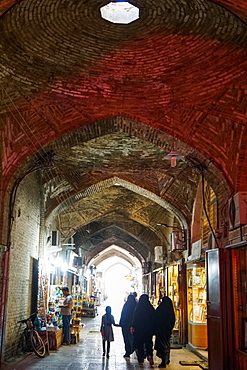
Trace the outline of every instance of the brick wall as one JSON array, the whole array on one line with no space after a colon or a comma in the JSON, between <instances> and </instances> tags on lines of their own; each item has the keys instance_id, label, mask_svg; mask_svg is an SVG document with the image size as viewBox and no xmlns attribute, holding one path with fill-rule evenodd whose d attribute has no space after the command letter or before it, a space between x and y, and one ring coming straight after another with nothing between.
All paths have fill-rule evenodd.
<instances>
[{"instance_id":1,"label":"brick wall","mask_svg":"<svg viewBox=\"0 0 247 370\"><path fill-rule=\"evenodd\" d=\"M18 350L18 339L24 327L17 324L17 321L27 317L30 313L31 305L32 264L33 258L38 259L39 243L40 209L40 195L37 175L33 174L28 176L20 185L17 194L14 212L14 222L12 230L9 277L6 332L5 349L5 359L16 355Z\"/></svg>"}]
</instances>

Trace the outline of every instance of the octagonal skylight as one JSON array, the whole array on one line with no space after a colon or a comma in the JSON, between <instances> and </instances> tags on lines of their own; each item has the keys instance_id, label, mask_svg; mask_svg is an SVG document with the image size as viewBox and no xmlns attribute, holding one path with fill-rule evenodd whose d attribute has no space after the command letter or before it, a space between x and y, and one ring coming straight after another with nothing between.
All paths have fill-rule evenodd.
<instances>
[{"instance_id":1,"label":"octagonal skylight","mask_svg":"<svg viewBox=\"0 0 247 370\"><path fill-rule=\"evenodd\" d=\"M117 1L115 2L111 2L108 4L100 8L100 10L102 18L113 23L124 24L128 24L138 19L139 19L139 8L136 7L132 5L126 1Z\"/></svg>"}]
</instances>

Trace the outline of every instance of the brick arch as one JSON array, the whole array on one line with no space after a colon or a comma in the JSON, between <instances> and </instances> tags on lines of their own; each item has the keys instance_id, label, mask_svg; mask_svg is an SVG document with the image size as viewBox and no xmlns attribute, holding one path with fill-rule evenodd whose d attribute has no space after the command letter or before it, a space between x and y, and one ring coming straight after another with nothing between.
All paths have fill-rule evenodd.
<instances>
[{"instance_id":1,"label":"brick arch","mask_svg":"<svg viewBox=\"0 0 247 370\"><path fill-rule=\"evenodd\" d=\"M93 262L96 266L104 260L108 258L117 256L121 258L133 266L134 266L131 256L127 256L125 253L120 251L116 252L114 249L109 251L105 250L107 251L101 255L103 256L95 257L90 258L92 259L86 259L85 263L88 265L89 265ZM138 259L140 262L140 263L145 261L138 258ZM107 247L106 248L107 250Z\"/></svg>"},{"instance_id":2,"label":"brick arch","mask_svg":"<svg viewBox=\"0 0 247 370\"><path fill-rule=\"evenodd\" d=\"M143 124L127 117L117 116L102 120L101 120L75 130L57 139L50 145L46 146L47 151L53 151L59 155L64 152L64 158L66 158L66 152L71 146L79 145L87 142L93 139L98 138L111 133L116 133L118 132L127 134L133 137L139 138L159 148L164 151L166 155L173 147L174 140L172 136L165 133L164 131L158 130L146 124ZM219 199L222 197L222 194L230 194L230 190L229 186L231 182L227 176L216 162L208 160L203 153L202 153L179 140L176 141L178 152L185 156L188 163L192 168L199 162L205 167L205 178L210 183ZM48 212L47 215L58 205L54 204ZM89 187L98 185L89 183ZM70 196L75 196L75 192L71 192ZM170 204L172 200L168 198Z\"/></svg>"},{"instance_id":3,"label":"brick arch","mask_svg":"<svg viewBox=\"0 0 247 370\"><path fill-rule=\"evenodd\" d=\"M126 243L130 245L135 245L135 249L139 251L141 255L147 256L148 252L153 252L153 248L157 245L161 244L160 238L156 235L154 231L150 231L149 236L145 238L143 234L139 235L134 234L132 228L120 227L116 224L116 219L113 218L110 225L102 226L97 231L89 235L86 239L85 233L81 233L81 228L74 236L75 243L84 249L85 251L87 247L90 252L91 248L97 247L102 244L102 240L111 240L116 239L121 240ZM145 223L143 226L148 227ZM136 220L133 221L137 222Z\"/></svg>"},{"instance_id":4,"label":"brick arch","mask_svg":"<svg viewBox=\"0 0 247 370\"><path fill-rule=\"evenodd\" d=\"M73 232L69 233L73 236L76 247L81 249L84 255L86 255L86 259L93 254L96 254L103 250L111 244L116 244L122 247L140 259L147 258L150 252L153 256L155 245L164 245L171 246L167 236L161 232L160 228L158 228L154 221L151 223L143 220L133 218L133 215L125 213L120 218L117 211L115 211L102 217L83 226L79 224L73 224ZM64 232L63 223L62 217L60 217L60 229L62 233Z\"/></svg>"},{"instance_id":5,"label":"brick arch","mask_svg":"<svg viewBox=\"0 0 247 370\"><path fill-rule=\"evenodd\" d=\"M24 42L30 52L30 62L32 73L26 68L27 59L21 63L19 54L15 48L11 58L13 65L11 70L10 61L7 57L6 72L14 88L13 95L18 94L18 106L35 136L32 141L43 146L57 137L60 133L64 134L74 128L120 113L171 133L172 129L167 114L171 109L171 91L174 91L176 100L183 101L196 102L211 109L211 104L217 100L224 87L236 82L239 78L245 79L246 63L245 36L245 27L241 21L214 3L231 6L231 9L245 9L244 3L214 2L191 1L193 5L197 4L201 14L196 21L195 27L189 27L189 23L196 14L192 11L186 23L182 12L188 5L181 1L160 1L161 10L174 7L180 16L189 36L184 43L184 33L173 18L174 14L170 15L171 28L165 29L165 18L154 17L155 22L151 23L148 28L144 21L141 40L130 38L137 35L139 26L131 25L131 31L122 36L122 28L116 32L116 28L107 28L107 35L99 35L104 47L97 53L98 48L93 48L94 43L91 39L93 52L86 54L81 65L78 65L78 47L74 47L70 55L65 54L62 48L61 55L67 58L74 57L71 63L63 64L64 58L58 61L45 36L44 55L32 54L31 43ZM42 25L42 12L45 8L41 9L40 16L38 9L39 2L27 2L23 1L3 18L6 34L16 32L20 36L18 48L25 39L27 27L20 32L20 21L29 20L28 14L35 15ZM11 171L35 150L29 145L22 145L26 136L15 128L13 122L5 131L17 130L17 136L6 149L6 161L4 171ZM211 133L214 124L199 132L195 140L186 142L191 146L195 145L198 150L210 157L210 147L206 146L207 133ZM66 15L75 13L75 20L82 15L73 3L68 9L62 10L63 27L69 19ZM89 23L85 22L89 28L96 25L90 21L95 21L95 2L88 2L87 9ZM78 117L72 117L72 107L59 110L70 98L78 111ZM68 34L75 46L84 39L68 29ZM157 65L158 74L147 64L143 63L143 59L148 54L153 64ZM176 136L182 140L186 122L182 128L177 120ZM171 64L180 68L183 64L186 55L189 61L176 76ZM31 63L36 56L41 59L37 61L55 60L55 65L42 63ZM147 5L147 15L151 16L155 4L150 1ZM233 182L234 171L227 168L228 181ZM234 68L232 54L238 55L238 68ZM6 38L5 42L8 50L16 47ZM173 45L175 41L179 52L174 54L174 47L167 48L167 44ZM204 68L205 80L201 78L201 72L204 61L208 68ZM214 21L227 31L222 34L215 25ZM52 14L53 1L49 0L46 4ZM10 98L4 95L2 101L10 106ZM114 42L114 54L106 54ZM214 149L216 155L220 155L221 150L215 144ZM96 74L95 70L103 71L106 66L106 75ZM199 114L197 110L190 121L195 122ZM21 18L20 8L24 12L24 7L28 16ZM210 17L211 28L205 24L205 18ZM13 82L12 69L18 74ZM11 5L15 2L5 1L2 5ZM215 56L220 50L220 56L216 64ZM145 15L144 5L137 1L141 8ZM55 32L49 41L54 41L53 36L59 37ZM158 65L157 55L160 50L160 60ZM39 84L42 79L42 84L35 89L34 85ZM64 35L64 31L59 36L60 41ZM139 59L144 68L139 68ZM98 32L102 34L102 30L98 26ZM9 114L6 120L12 121ZM47 105L51 109L47 114ZM185 133L189 137L189 129ZM157 52L153 45L159 48ZM207 54L211 57L205 60ZM112 69L112 75L108 74ZM102 4L97 2L98 7ZM214 11L215 17L211 16ZM44 64L46 69L42 70Z\"/></svg>"},{"instance_id":6,"label":"brick arch","mask_svg":"<svg viewBox=\"0 0 247 370\"><path fill-rule=\"evenodd\" d=\"M142 250L132 246L132 245L128 243L124 240L120 238L113 238L111 239L107 239L103 242L96 246L92 250L85 254L85 263L89 265L89 261L93 259L98 254L113 245L115 245L130 253L130 255L132 255L136 257L141 263L145 261L147 259L148 255L148 248L144 246ZM103 260L107 257L104 255ZM129 257L129 260L131 260L131 257Z\"/></svg>"},{"instance_id":7,"label":"brick arch","mask_svg":"<svg viewBox=\"0 0 247 370\"><path fill-rule=\"evenodd\" d=\"M81 199L87 197L96 193L102 192L106 189L115 185L116 183L125 188L130 190L135 193L139 194L151 200L159 205L164 208L174 213L179 218L185 229L187 226L187 222L183 215L179 210L175 208L170 204L161 198L145 189L129 182L125 181L118 177L114 177L109 179L108 179L95 184L82 191L78 193L61 203L48 215L46 219L46 223L49 224L55 219L55 217L64 211L70 206L77 202Z\"/></svg>"}]
</instances>

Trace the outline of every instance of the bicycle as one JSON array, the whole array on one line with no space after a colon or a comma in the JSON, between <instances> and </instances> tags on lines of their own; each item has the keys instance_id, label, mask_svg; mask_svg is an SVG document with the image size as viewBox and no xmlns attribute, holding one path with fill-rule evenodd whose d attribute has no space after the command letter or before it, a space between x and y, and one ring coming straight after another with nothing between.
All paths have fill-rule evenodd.
<instances>
[{"instance_id":1,"label":"bicycle","mask_svg":"<svg viewBox=\"0 0 247 370\"><path fill-rule=\"evenodd\" d=\"M36 312L29 317L29 318L18 321L17 323L21 323L26 324L26 326L23 332L22 339L22 346L23 350L27 352L29 351L33 352L39 357L44 357L46 353L46 348L44 343L42 339L38 333L33 326L32 317L36 315Z\"/></svg>"}]
</instances>

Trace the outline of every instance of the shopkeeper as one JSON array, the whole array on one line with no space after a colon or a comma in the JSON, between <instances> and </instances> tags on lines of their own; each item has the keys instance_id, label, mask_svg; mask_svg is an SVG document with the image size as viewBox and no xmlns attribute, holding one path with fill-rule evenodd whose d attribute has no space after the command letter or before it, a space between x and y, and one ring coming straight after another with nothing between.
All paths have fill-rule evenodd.
<instances>
[{"instance_id":1,"label":"shopkeeper","mask_svg":"<svg viewBox=\"0 0 247 370\"><path fill-rule=\"evenodd\" d=\"M61 308L60 313L62 315L63 329L63 345L69 345L71 340L70 335L70 324L71 316L72 300L72 296L70 295L68 287L63 287L62 290L63 294L65 297L65 298L62 305L58 306Z\"/></svg>"}]
</instances>

